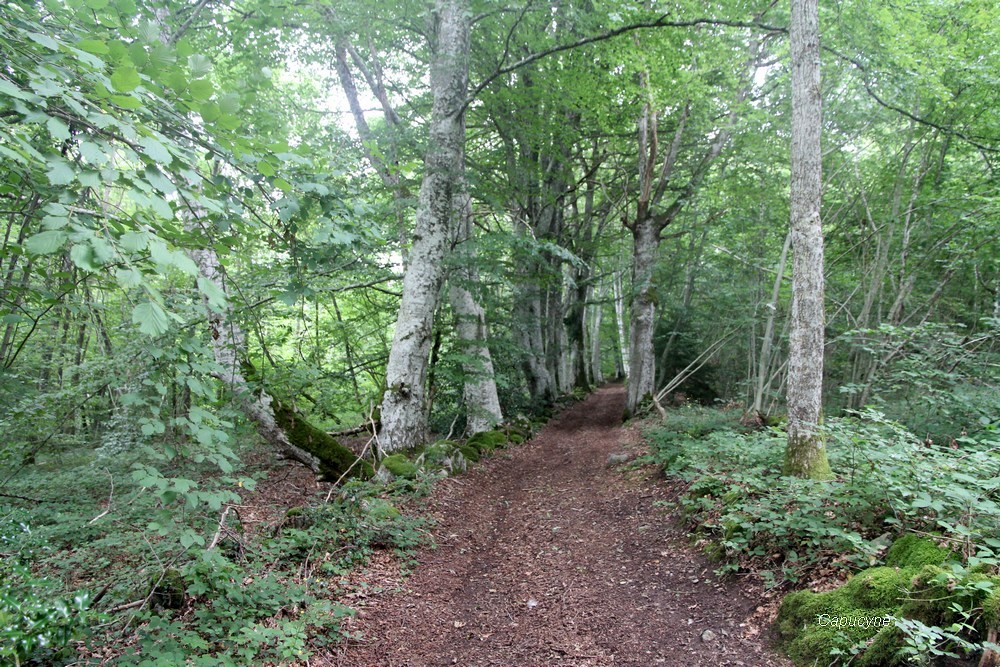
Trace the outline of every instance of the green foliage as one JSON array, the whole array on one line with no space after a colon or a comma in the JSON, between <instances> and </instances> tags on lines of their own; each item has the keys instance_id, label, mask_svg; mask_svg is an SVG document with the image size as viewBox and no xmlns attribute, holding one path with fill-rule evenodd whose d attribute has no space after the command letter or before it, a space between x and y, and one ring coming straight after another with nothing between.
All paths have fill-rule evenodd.
<instances>
[{"instance_id":1,"label":"green foliage","mask_svg":"<svg viewBox=\"0 0 1000 667\"><path fill-rule=\"evenodd\" d=\"M930 322L914 326L883 325L876 330L854 330L844 335L844 340L871 355L890 360L878 374L872 387L872 404L907 426L909 430L944 443L963 434L975 436L997 426L1000 421L1000 395L996 391L996 382L1000 377L996 370L995 353L990 351L1000 334L1000 326L993 318L983 318L978 335L971 336L968 326ZM843 394L854 395L864 390L862 386L847 384L839 388Z\"/></svg>"},{"instance_id":2,"label":"green foliage","mask_svg":"<svg viewBox=\"0 0 1000 667\"><path fill-rule=\"evenodd\" d=\"M230 561L216 551L203 553L184 568L182 575L187 596L196 603L196 610L189 616L152 610L144 615L137 649L131 649L118 663L125 665L151 666L164 663L232 666L270 661L281 662L306 659L309 655L306 645L316 645L315 638L321 636L327 641L334 641L339 637L341 620L352 613L348 608L323 600L311 592L307 583L291 580L288 573L255 572Z\"/></svg>"},{"instance_id":3,"label":"green foliage","mask_svg":"<svg viewBox=\"0 0 1000 667\"><path fill-rule=\"evenodd\" d=\"M0 659L6 664L28 664L29 660L53 659L64 653L70 642L84 635L97 616L89 611L90 593L79 592L68 598L62 596L53 582L35 577L27 566L16 561L6 559L0 562ZM10 538L3 535L3 543Z\"/></svg>"},{"instance_id":4,"label":"green foliage","mask_svg":"<svg viewBox=\"0 0 1000 667\"><path fill-rule=\"evenodd\" d=\"M653 460L661 464L667 474L681 478L689 485L679 501L692 525L703 534L719 541L725 560L723 572L748 565L768 576L796 582L804 571L836 555L843 564L869 565L877 558L880 534L916 530L941 532L961 546L968 565L994 562L1000 543L994 538L1000 528L1000 509L993 500L1000 464L993 451L995 441L964 438L961 450L928 445L877 413L868 412L854 419L829 420L825 430L837 478L819 482L798 480L780 475L785 435L771 432L707 431L706 424L732 425L733 413L711 415L702 410L673 410L666 426L649 431ZM926 562L934 562L938 555L928 554Z\"/></svg>"},{"instance_id":5,"label":"green foliage","mask_svg":"<svg viewBox=\"0 0 1000 667\"><path fill-rule=\"evenodd\" d=\"M784 598L778 617L778 626L787 652L797 664L810 665L829 660L851 658L851 664L875 667L908 664L929 664L940 656L958 658L983 649L981 640L993 619L983 610L995 596L1000 577L971 572L953 560L958 555L941 547L932 540L909 534L899 537L886 555L886 565L861 571L840 588L827 592L797 591Z\"/></svg>"},{"instance_id":6,"label":"green foliage","mask_svg":"<svg viewBox=\"0 0 1000 667\"><path fill-rule=\"evenodd\" d=\"M827 481L806 481L781 476L784 433L735 431L735 414L687 408L671 411L665 425L649 432L653 460L688 484L679 501L692 525L720 547L711 549L723 562L720 572L750 567L767 580L799 581L805 572L830 562L865 567L842 587L822 594L801 590L786 597L778 621L788 654L799 664L852 659L852 665L901 665L904 659L967 652L983 637L998 578L988 573L1000 563L1000 508L994 502L1000 468L994 439L961 438L958 449L925 443L879 413L868 411L854 418L829 420L824 429L837 477ZM937 542L905 531L941 534L946 542ZM882 555L886 535L900 535ZM831 618L848 619L832 624Z\"/></svg>"}]
</instances>

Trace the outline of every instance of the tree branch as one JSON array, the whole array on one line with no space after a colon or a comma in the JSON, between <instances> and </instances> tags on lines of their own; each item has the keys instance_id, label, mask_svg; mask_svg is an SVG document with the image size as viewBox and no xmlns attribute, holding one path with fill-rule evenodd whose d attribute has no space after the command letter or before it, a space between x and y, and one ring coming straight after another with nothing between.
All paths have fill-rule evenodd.
<instances>
[{"instance_id":1,"label":"tree branch","mask_svg":"<svg viewBox=\"0 0 1000 667\"><path fill-rule=\"evenodd\" d=\"M925 118L914 114L881 98L872 88L867 77L870 73L867 67L857 59L841 53L834 48L823 46L823 50L852 65L865 75L860 79L867 93L876 103L885 108L895 112L914 122L956 137L983 151L994 153L1000 152L1000 148L981 143L976 139L984 139L992 141L998 141L998 139L990 137L976 137L968 135L953 128L936 123Z\"/></svg>"},{"instance_id":2,"label":"tree branch","mask_svg":"<svg viewBox=\"0 0 1000 667\"><path fill-rule=\"evenodd\" d=\"M479 84L475 87L457 113L463 113L475 98L496 79L553 54L604 41L639 30L670 27L677 28L707 25L742 28L754 28L772 32L787 32L787 28L775 26L754 21L735 21L723 19L701 18L675 21L667 20L669 15L665 14L654 20L631 24L579 39L569 43L554 46L529 55L508 66L499 66Z\"/></svg>"}]
</instances>

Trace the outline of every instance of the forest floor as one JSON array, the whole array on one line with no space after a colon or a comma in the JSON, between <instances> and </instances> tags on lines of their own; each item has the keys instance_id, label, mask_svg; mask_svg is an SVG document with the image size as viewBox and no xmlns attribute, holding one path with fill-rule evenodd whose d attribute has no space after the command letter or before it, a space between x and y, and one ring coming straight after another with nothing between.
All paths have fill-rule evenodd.
<instances>
[{"instance_id":1,"label":"forest floor","mask_svg":"<svg viewBox=\"0 0 1000 667\"><path fill-rule=\"evenodd\" d=\"M522 667L687 666L784 666L790 664L773 649L768 628L775 606L751 580L739 577L716 579L713 565L694 547L675 515L667 485L654 468L609 467L608 456L623 452L637 455L642 446L636 428L621 427L625 390L607 386L557 416L527 444L499 452L462 476L442 481L421 509L436 520L435 548L419 552L413 573L405 577L391 558L377 559L361 577L364 581L347 602L359 611L343 628L356 636L331 654L313 657L312 665L411 667L445 665Z\"/></svg>"}]
</instances>

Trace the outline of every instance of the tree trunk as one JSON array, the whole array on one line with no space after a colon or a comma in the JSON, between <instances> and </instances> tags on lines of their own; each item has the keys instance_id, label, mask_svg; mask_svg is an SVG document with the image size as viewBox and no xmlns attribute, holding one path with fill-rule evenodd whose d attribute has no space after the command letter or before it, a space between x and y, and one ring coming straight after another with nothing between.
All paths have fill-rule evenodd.
<instances>
[{"instance_id":1,"label":"tree trunk","mask_svg":"<svg viewBox=\"0 0 1000 667\"><path fill-rule=\"evenodd\" d=\"M767 317L761 347L760 355L755 383L753 402L750 413L758 418L762 415L764 398L770 389L770 384L772 361L772 350L774 338L774 328L778 307L781 286L784 278L787 256L791 242L791 236L787 235L785 240L778 263L771 300L767 305Z\"/></svg>"},{"instance_id":2,"label":"tree trunk","mask_svg":"<svg viewBox=\"0 0 1000 667\"><path fill-rule=\"evenodd\" d=\"M590 320L589 333L591 377L594 384L599 385L604 383L601 352L601 332L603 312L603 299L606 291L603 287L598 291L591 290L596 297L595 302L590 310L592 314Z\"/></svg>"},{"instance_id":3,"label":"tree trunk","mask_svg":"<svg viewBox=\"0 0 1000 667\"><path fill-rule=\"evenodd\" d=\"M630 362L628 374L628 385L625 418L633 416L641 402L652 395L655 389L655 356L653 352L653 336L655 327L656 289L653 279L659 240L660 226L649 216L636 222L634 233L633 264L633 293L628 354Z\"/></svg>"},{"instance_id":4,"label":"tree trunk","mask_svg":"<svg viewBox=\"0 0 1000 667\"><path fill-rule=\"evenodd\" d=\"M438 0L433 13L431 84L433 100L429 141L424 163L424 175L419 195L413 245L403 283L403 292L387 367L386 390L381 409L382 427L379 436L379 446L383 452L409 449L424 443L427 435L427 418L425 410L425 388L433 320L443 276L442 261L448 248L449 232L453 215L453 198L460 188L463 176L465 128L464 110L468 84L470 18L468 8L463 0Z\"/></svg>"},{"instance_id":5,"label":"tree trunk","mask_svg":"<svg viewBox=\"0 0 1000 667\"><path fill-rule=\"evenodd\" d=\"M467 248L471 238L472 228L471 222L472 210L470 196L463 191L456 198L455 207L461 229L458 239L458 251L463 257L457 280L452 279L449 291L450 302L456 317L456 327L461 351L467 360L463 362L463 393L467 415L466 434L471 435L490 430L503 420L496 386L494 369L488 343L488 330L484 310L469 288L479 282L473 263L475 257Z\"/></svg>"},{"instance_id":6,"label":"tree trunk","mask_svg":"<svg viewBox=\"0 0 1000 667\"><path fill-rule=\"evenodd\" d=\"M818 479L831 476L824 440L820 432L824 351L824 251L820 212L822 180L821 175L821 132L822 112L820 78L820 53L818 19L818 0L792 0L790 31L792 71L791 223L791 237L793 252L793 284L787 396L789 421L784 473L800 477Z\"/></svg>"},{"instance_id":7,"label":"tree trunk","mask_svg":"<svg viewBox=\"0 0 1000 667\"><path fill-rule=\"evenodd\" d=\"M629 367L628 346L625 325L625 318L624 313L625 309L624 290L622 284L622 277L623 271L616 271L613 275L612 287L616 329L617 333L616 360L616 378L621 379L627 377Z\"/></svg>"}]
</instances>

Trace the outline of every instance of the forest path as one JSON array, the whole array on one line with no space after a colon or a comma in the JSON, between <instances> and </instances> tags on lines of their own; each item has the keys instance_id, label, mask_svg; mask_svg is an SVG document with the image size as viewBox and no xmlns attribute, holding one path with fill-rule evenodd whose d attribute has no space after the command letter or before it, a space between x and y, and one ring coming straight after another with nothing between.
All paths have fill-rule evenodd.
<instances>
[{"instance_id":1,"label":"forest path","mask_svg":"<svg viewBox=\"0 0 1000 667\"><path fill-rule=\"evenodd\" d=\"M621 427L624 402L622 387L606 387L560 414L525 445L502 451L465 475L442 482L427 501L428 510L437 520L435 549L418 553L419 564L398 592L367 596L349 627L363 636L328 659L342 666L419 667L438 665L537 667L788 665L768 645L753 617L759 601L732 580L718 581L711 572L715 567L696 551L671 514L655 504L666 499L665 486L650 469L628 472L608 467L608 455L639 447L637 433Z\"/></svg>"}]
</instances>

